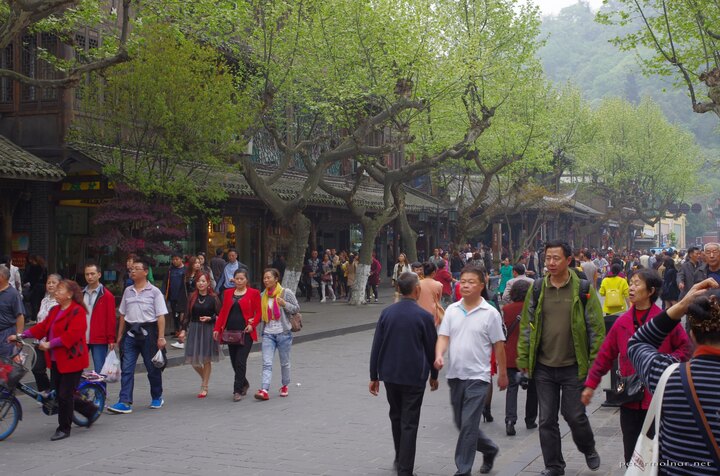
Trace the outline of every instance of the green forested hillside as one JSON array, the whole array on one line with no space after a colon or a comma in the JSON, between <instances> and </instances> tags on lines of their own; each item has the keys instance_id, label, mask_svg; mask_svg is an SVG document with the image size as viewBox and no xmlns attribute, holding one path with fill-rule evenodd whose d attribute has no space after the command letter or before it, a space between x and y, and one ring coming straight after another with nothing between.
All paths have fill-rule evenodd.
<instances>
[{"instance_id":1,"label":"green forested hillside","mask_svg":"<svg viewBox=\"0 0 720 476\"><path fill-rule=\"evenodd\" d=\"M673 122L683 126L694 133L700 146L707 149L720 149L720 132L718 128L718 118L714 115L693 113L685 89L674 87L670 78L648 77L643 75L636 59L638 53L621 51L608 41L619 34L617 27L602 25L594 22L594 14L587 4L580 2L562 10L559 15L543 18L542 30L547 40L540 53L545 70L549 78L558 83L571 82L583 91L585 98L594 103L606 97L619 96L636 103L643 95L649 95L662 107L666 116ZM612 3L602 8L613 8Z\"/></svg>"}]
</instances>

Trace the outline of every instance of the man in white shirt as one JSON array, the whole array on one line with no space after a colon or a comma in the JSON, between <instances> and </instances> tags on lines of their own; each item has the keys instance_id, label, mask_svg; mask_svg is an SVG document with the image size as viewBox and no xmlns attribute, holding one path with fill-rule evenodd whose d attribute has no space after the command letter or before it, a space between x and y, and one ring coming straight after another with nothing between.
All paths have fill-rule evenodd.
<instances>
[{"instance_id":1,"label":"man in white shirt","mask_svg":"<svg viewBox=\"0 0 720 476\"><path fill-rule=\"evenodd\" d=\"M165 327L165 316L168 312L162 292L148 281L148 263L142 259L135 259L130 270L134 285L125 289L119 309L119 322L116 346L122 350L121 369L121 386L119 400L116 404L108 407L109 412L126 414L132 412L135 367L139 356L142 356L147 372L152 400L149 408L158 409L164 405L161 369L155 366L152 359L158 350L167 347L164 335Z\"/></svg>"},{"instance_id":2,"label":"man in white shirt","mask_svg":"<svg viewBox=\"0 0 720 476\"><path fill-rule=\"evenodd\" d=\"M455 423L460 431L455 451L456 475L471 475L476 450L483 453L483 463L479 472L485 474L491 470L500 448L480 430L479 425L485 399L491 384L491 370L490 366L491 352L495 351L498 375L498 388L503 391L508 385L502 319L499 313L487 300L485 286L485 271L478 266L468 265L463 269L459 283L462 300L448 306L439 329L435 355L435 366L439 371L445 364L443 355L448 352L447 376Z\"/></svg>"}]
</instances>

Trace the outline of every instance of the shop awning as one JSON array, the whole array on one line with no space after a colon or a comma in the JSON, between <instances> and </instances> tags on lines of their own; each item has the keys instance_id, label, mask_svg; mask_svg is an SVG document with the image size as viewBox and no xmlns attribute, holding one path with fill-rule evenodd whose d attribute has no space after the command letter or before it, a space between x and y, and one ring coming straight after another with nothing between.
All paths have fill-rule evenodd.
<instances>
[{"instance_id":1,"label":"shop awning","mask_svg":"<svg viewBox=\"0 0 720 476\"><path fill-rule=\"evenodd\" d=\"M0 135L0 179L24 180L58 182L66 176L62 169L41 159L21 148L5 137Z\"/></svg>"}]
</instances>

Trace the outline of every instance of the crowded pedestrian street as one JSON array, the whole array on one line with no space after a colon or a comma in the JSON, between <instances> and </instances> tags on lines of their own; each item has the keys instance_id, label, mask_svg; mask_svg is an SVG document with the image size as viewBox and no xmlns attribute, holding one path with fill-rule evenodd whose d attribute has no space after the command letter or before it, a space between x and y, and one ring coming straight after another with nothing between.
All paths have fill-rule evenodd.
<instances>
[{"instance_id":1,"label":"crowded pedestrian street","mask_svg":"<svg viewBox=\"0 0 720 476\"><path fill-rule=\"evenodd\" d=\"M239 402L232 402L232 370L227 357L213 367L207 399L197 399L197 376L189 365L177 365L181 351L172 348L169 353L170 367L164 371L165 405L159 410L149 409L148 383L144 376L136 379L134 412L127 415L103 414L90 430L74 427L71 439L50 443L47 437L56 425L55 417L44 416L38 405L23 395L23 419L15 432L0 444L0 474L56 475L115 474L140 475L178 474L309 475L391 475L394 456L383 387L376 398L367 392L368 362L375 323L382 309L393 301L391 287L380 287L380 302L354 308L339 302L331 304L303 303L304 328L296 337L292 352L292 379L289 398L278 398L279 374L273 378L269 401L258 401L249 396ZM419 429L415 472L420 476L453 474L456 431L451 416L448 388L441 370L439 390L426 393ZM481 423L483 430L501 447L493 475L531 475L541 473L543 467L537 429L529 430L519 423L516 436L506 436L503 422L505 393L495 390L492 403L493 423ZM622 439L617 416L619 408L602 408L599 394L587 409L602 462L599 472L591 472L573 444L568 427L561 421L567 475L622 474ZM252 389L259 385L262 364L260 352L252 351L248 360L248 376ZM108 384L108 402L115 401L120 384ZM524 407L525 391L519 391L520 419Z\"/></svg>"}]
</instances>

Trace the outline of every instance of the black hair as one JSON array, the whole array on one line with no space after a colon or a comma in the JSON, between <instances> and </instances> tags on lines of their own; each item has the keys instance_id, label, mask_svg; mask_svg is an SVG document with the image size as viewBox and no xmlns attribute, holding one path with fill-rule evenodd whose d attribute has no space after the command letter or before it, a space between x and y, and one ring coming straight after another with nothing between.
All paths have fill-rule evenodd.
<instances>
[{"instance_id":1,"label":"black hair","mask_svg":"<svg viewBox=\"0 0 720 476\"><path fill-rule=\"evenodd\" d=\"M711 290L707 294L697 297L690 305L687 312L688 322L698 344L715 344L720 343L720 290Z\"/></svg>"},{"instance_id":2,"label":"black hair","mask_svg":"<svg viewBox=\"0 0 720 476\"><path fill-rule=\"evenodd\" d=\"M98 273L101 273L101 269L99 265L95 262L91 261L84 264L84 270L90 267L95 267Z\"/></svg>"},{"instance_id":3,"label":"black hair","mask_svg":"<svg viewBox=\"0 0 720 476\"><path fill-rule=\"evenodd\" d=\"M414 290L419 283L419 279L417 274L412 272L403 272L399 277L397 281L398 288L400 292L403 296L409 296Z\"/></svg>"},{"instance_id":4,"label":"black hair","mask_svg":"<svg viewBox=\"0 0 720 476\"><path fill-rule=\"evenodd\" d=\"M244 274L247 279L249 279L249 273L247 268L241 267L239 267L234 271L233 276L233 277L237 276L239 274Z\"/></svg>"},{"instance_id":5,"label":"black hair","mask_svg":"<svg viewBox=\"0 0 720 476\"><path fill-rule=\"evenodd\" d=\"M178 258L183 259L183 257L181 253L177 252L173 252L171 255L171 258Z\"/></svg>"},{"instance_id":6,"label":"black hair","mask_svg":"<svg viewBox=\"0 0 720 476\"><path fill-rule=\"evenodd\" d=\"M650 302L653 303L657 300L660 294L663 282L659 274L656 270L647 268L640 268L633 275L633 277L638 277L642 281L643 281L648 291L652 290L650 297Z\"/></svg>"},{"instance_id":7,"label":"black hair","mask_svg":"<svg viewBox=\"0 0 720 476\"><path fill-rule=\"evenodd\" d=\"M436 271L436 267L434 263L430 262L424 262L422 266L423 268L423 274L427 277L428 277L433 273Z\"/></svg>"},{"instance_id":8,"label":"black hair","mask_svg":"<svg viewBox=\"0 0 720 476\"><path fill-rule=\"evenodd\" d=\"M144 271L148 271L149 267L148 261L143 257L137 257L133 259L133 265L137 264L141 264L143 268Z\"/></svg>"},{"instance_id":9,"label":"black hair","mask_svg":"<svg viewBox=\"0 0 720 476\"><path fill-rule=\"evenodd\" d=\"M616 276L620 274L622 271L622 264L618 263L613 262L613 263L610 268L610 273L612 276Z\"/></svg>"},{"instance_id":10,"label":"black hair","mask_svg":"<svg viewBox=\"0 0 720 476\"><path fill-rule=\"evenodd\" d=\"M525 266L522 264L518 264L520 263L513 265L513 271L519 275L524 275L526 271Z\"/></svg>"},{"instance_id":11,"label":"black hair","mask_svg":"<svg viewBox=\"0 0 720 476\"><path fill-rule=\"evenodd\" d=\"M462 268L461 272L461 276L466 273L476 274L479 280L484 284L486 279L486 273L483 267L472 264L468 264Z\"/></svg>"},{"instance_id":12,"label":"black hair","mask_svg":"<svg viewBox=\"0 0 720 476\"><path fill-rule=\"evenodd\" d=\"M569 258L569 257L573 256L572 249L568 243L562 240L551 240L545 244L545 253L546 255L549 248L560 248L563 250L563 254L565 258Z\"/></svg>"},{"instance_id":13,"label":"black hair","mask_svg":"<svg viewBox=\"0 0 720 476\"><path fill-rule=\"evenodd\" d=\"M437 269L443 269L447 266L446 265L444 260L440 260L437 265Z\"/></svg>"},{"instance_id":14,"label":"black hair","mask_svg":"<svg viewBox=\"0 0 720 476\"><path fill-rule=\"evenodd\" d=\"M531 284L530 281L522 280L514 282L510 290L510 300L513 302L519 302L524 301Z\"/></svg>"},{"instance_id":15,"label":"black hair","mask_svg":"<svg viewBox=\"0 0 720 476\"><path fill-rule=\"evenodd\" d=\"M222 248L217 248L216 251L216 256L221 256L224 252Z\"/></svg>"}]
</instances>

